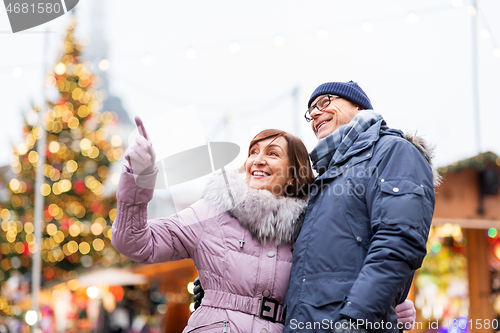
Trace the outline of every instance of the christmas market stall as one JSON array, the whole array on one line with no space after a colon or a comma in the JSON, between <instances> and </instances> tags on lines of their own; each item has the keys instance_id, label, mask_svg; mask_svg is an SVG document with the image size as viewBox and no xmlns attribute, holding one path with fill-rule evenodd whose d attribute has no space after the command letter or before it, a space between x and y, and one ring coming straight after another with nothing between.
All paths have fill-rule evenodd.
<instances>
[{"instance_id":1,"label":"christmas market stall","mask_svg":"<svg viewBox=\"0 0 500 333\"><path fill-rule=\"evenodd\" d=\"M421 269L416 272L412 293L417 309L417 329L421 331L462 332L491 332L500 330L500 235L498 231L500 227L500 196L499 189L500 157L490 152L440 168L443 179L442 185L437 189L435 211L428 243L428 253Z\"/></svg>"}]
</instances>

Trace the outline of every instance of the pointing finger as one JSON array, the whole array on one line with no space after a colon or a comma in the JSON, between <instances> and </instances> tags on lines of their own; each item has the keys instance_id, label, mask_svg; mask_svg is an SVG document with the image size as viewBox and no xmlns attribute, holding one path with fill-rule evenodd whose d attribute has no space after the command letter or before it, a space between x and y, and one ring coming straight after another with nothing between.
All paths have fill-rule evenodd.
<instances>
[{"instance_id":1,"label":"pointing finger","mask_svg":"<svg viewBox=\"0 0 500 333\"><path fill-rule=\"evenodd\" d=\"M137 116L136 115L135 120L136 124L140 135L144 137L147 140L149 140L149 138L146 132L145 128L141 119Z\"/></svg>"}]
</instances>

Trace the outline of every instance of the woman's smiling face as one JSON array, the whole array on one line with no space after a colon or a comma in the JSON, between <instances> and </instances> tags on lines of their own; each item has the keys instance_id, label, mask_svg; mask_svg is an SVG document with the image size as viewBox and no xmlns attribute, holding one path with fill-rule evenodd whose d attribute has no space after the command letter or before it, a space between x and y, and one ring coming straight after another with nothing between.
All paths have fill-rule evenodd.
<instances>
[{"instance_id":1,"label":"woman's smiling face","mask_svg":"<svg viewBox=\"0 0 500 333\"><path fill-rule=\"evenodd\" d=\"M283 136L269 138L255 143L250 149L248 157L245 164L246 174L246 179L249 186L255 189L265 189L277 196L284 196L286 185L292 181L292 176L290 173L290 164L288 154L288 143Z\"/></svg>"}]
</instances>

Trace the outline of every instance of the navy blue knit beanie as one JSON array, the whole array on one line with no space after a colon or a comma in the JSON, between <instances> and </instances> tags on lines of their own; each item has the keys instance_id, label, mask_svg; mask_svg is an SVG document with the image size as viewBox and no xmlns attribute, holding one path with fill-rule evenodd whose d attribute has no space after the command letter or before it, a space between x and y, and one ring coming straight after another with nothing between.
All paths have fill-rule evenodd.
<instances>
[{"instance_id":1,"label":"navy blue knit beanie","mask_svg":"<svg viewBox=\"0 0 500 333\"><path fill-rule=\"evenodd\" d=\"M336 95L345 99L359 106L363 109L373 109L370 100L364 91L359 87L357 83L353 81L347 82L330 82L322 84L318 87L315 90L311 96L308 103L308 107L310 107L312 103L318 96L328 94Z\"/></svg>"}]
</instances>

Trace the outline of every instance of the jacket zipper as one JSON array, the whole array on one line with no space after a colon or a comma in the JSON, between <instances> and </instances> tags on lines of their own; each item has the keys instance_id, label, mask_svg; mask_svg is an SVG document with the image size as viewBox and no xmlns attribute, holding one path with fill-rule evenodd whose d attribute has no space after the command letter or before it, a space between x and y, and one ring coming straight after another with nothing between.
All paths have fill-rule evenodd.
<instances>
[{"instance_id":1,"label":"jacket zipper","mask_svg":"<svg viewBox=\"0 0 500 333\"><path fill-rule=\"evenodd\" d=\"M224 323L223 332L223 333L227 333L227 326L228 322L226 321L222 322Z\"/></svg>"}]
</instances>

